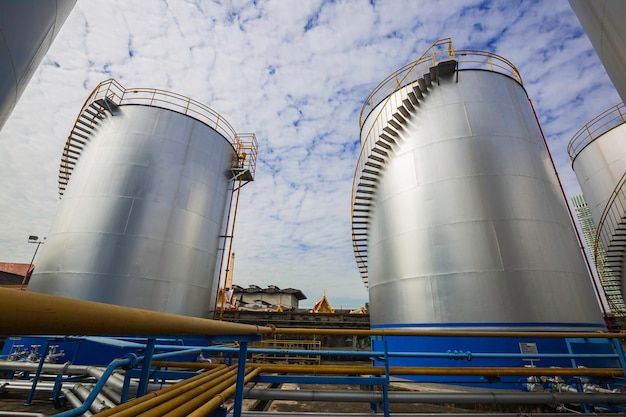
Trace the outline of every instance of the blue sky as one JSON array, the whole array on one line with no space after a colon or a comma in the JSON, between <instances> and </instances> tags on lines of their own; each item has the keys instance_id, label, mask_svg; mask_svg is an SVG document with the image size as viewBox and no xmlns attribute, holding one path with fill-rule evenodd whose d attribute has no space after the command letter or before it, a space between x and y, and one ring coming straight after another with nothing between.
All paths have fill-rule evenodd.
<instances>
[{"instance_id":1,"label":"blue sky","mask_svg":"<svg viewBox=\"0 0 626 417\"><path fill-rule=\"evenodd\" d=\"M300 288L308 298L303 304L311 307L325 291L333 307L358 307L368 300L351 249L350 192L359 149L358 117L362 103L372 89L390 73L418 57L435 40L451 36L456 49L482 49L502 55L518 68L546 135L568 198L580 192L565 149L572 135L594 116L620 100L566 0L435 1L405 0L371 1L217 1L149 0L138 2L123 0L79 0L0 135L0 261L28 263L35 247L26 242L30 234L47 235L57 206L57 173L63 144L85 99L98 82L113 77L126 87L148 87L174 91L204 103L224 116L238 132L255 132L260 143L256 181L242 188L236 228L234 284Z\"/></svg>"}]
</instances>

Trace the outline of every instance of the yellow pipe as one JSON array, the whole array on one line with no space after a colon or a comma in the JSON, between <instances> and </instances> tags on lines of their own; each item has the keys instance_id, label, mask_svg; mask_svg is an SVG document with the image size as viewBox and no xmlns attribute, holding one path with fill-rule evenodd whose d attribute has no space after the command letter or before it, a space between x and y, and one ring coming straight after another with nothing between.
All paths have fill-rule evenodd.
<instances>
[{"instance_id":1,"label":"yellow pipe","mask_svg":"<svg viewBox=\"0 0 626 417\"><path fill-rule=\"evenodd\" d=\"M220 395L213 398L197 409L191 413L188 414L188 417L204 417L211 414L216 410L229 398L235 394L236 388L236 384L233 385L221 393ZM254 369L246 375L244 379L243 383L246 384L252 379L262 372L258 369ZM169 417L174 417L172 416L166 416Z\"/></svg>"},{"instance_id":2,"label":"yellow pipe","mask_svg":"<svg viewBox=\"0 0 626 417\"><path fill-rule=\"evenodd\" d=\"M212 376L198 380L191 384L186 384L179 390L170 392L165 395L134 405L120 413L115 413L115 417L132 417L140 415L151 416L161 416L173 407L195 397L198 393L211 388L223 382L236 378L237 373L237 369L230 367L226 372L214 377Z\"/></svg>"},{"instance_id":3,"label":"yellow pipe","mask_svg":"<svg viewBox=\"0 0 626 417\"><path fill-rule=\"evenodd\" d=\"M203 392L194 397L188 399L182 404L178 403L170 407L165 414L161 413L145 414L140 417L155 417L159 416L166 417L173 417L186 416L216 396L221 396L225 390L234 385L238 382L235 375L228 380L223 382L218 385L214 386L211 390Z\"/></svg>"},{"instance_id":4,"label":"yellow pipe","mask_svg":"<svg viewBox=\"0 0 626 417\"><path fill-rule=\"evenodd\" d=\"M267 334L272 332L272 328L268 327L222 322L206 319L152 311L36 293L18 291L0 288L0 318L0 335L87 335L116 336L123 335L144 336L221 335Z\"/></svg>"},{"instance_id":5,"label":"yellow pipe","mask_svg":"<svg viewBox=\"0 0 626 417\"><path fill-rule=\"evenodd\" d=\"M99 417L107 417L115 414L116 417L129 416L135 416L134 409L143 409L143 404L148 404L148 408L155 404L169 400L206 381L218 377L235 368L233 367L227 368L224 364L221 367L213 369L207 372L199 374L175 384L157 391L150 392L143 396L99 413Z\"/></svg>"},{"instance_id":6,"label":"yellow pipe","mask_svg":"<svg viewBox=\"0 0 626 417\"><path fill-rule=\"evenodd\" d=\"M584 375L588 376L623 377L625 372L620 368L608 368L604 369L596 368L488 368L477 367L471 368L420 367L389 367L390 375L423 375L427 376L446 375L469 376L531 376L535 375L572 376ZM385 369L381 367L363 366L303 365L285 365L262 364L254 365L264 373L284 373L342 375L385 375Z\"/></svg>"},{"instance_id":7,"label":"yellow pipe","mask_svg":"<svg viewBox=\"0 0 626 417\"><path fill-rule=\"evenodd\" d=\"M517 332L461 331L443 331L421 330L405 330L383 329L366 330L362 329L351 330L339 329L321 329L299 328L276 328L274 333L279 334L304 335L345 335L368 336L423 336L466 337L495 337L542 338L607 338L626 339L626 333L586 332L560 332L556 331L548 332Z\"/></svg>"},{"instance_id":8,"label":"yellow pipe","mask_svg":"<svg viewBox=\"0 0 626 417\"><path fill-rule=\"evenodd\" d=\"M489 368L477 367L473 368L419 367L390 367L390 375L434 375L481 376L525 376L540 375L577 376L582 375L600 377L624 377L622 368ZM382 367L366 366L305 365L259 364L249 364L264 373L306 374L315 375L384 375L386 370ZM186 362L153 362L154 366L176 366L189 369L204 369L205 364Z\"/></svg>"}]
</instances>

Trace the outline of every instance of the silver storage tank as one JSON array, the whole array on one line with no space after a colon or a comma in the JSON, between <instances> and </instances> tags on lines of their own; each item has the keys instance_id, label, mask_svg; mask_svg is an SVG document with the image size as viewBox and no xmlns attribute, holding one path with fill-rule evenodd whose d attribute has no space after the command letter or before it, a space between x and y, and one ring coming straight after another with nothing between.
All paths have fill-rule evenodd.
<instances>
[{"instance_id":1,"label":"silver storage tank","mask_svg":"<svg viewBox=\"0 0 626 417\"><path fill-rule=\"evenodd\" d=\"M579 130L571 139L568 149L573 168L597 229L599 239L592 246L589 250L600 253L606 250L606 260L615 281L619 283L622 301L626 290L623 278L623 264L625 260L624 231L626 224L626 120L624 103L620 103L604 111ZM598 271L599 274L604 274L608 271Z\"/></svg>"},{"instance_id":2,"label":"silver storage tank","mask_svg":"<svg viewBox=\"0 0 626 417\"><path fill-rule=\"evenodd\" d=\"M621 97L622 101L626 102L626 63L624 59L626 55L626 27L623 22L626 17L626 2L622 0L568 0L571 6L591 42L607 73Z\"/></svg>"},{"instance_id":3,"label":"silver storage tank","mask_svg":"<svg viewBox=\"0 0 626 417\"><path fill-rule=\"evenodd\" d=\"M39 65L75 4L77 0L2 0L0 4L0 130L8 118L35 71Z\"/></svg>"},{"instance_id":4,"label":"silver storage tank","mask_svg":"<svg viewBox=\"0 0 626 417\"><path fill-rule=\"evenodd\" d=\"M110 79L98 86L85 105L67 142L62 160L59 181L62 198L42 254L28 288L31 291L190 316L205 317L214 309L219 264L233 176L237 175L238 137L227 122L216 113L194 101L172 93L149 89L125 89Z\"/></svg>"},{"instance_id":5,"label":"silver storage tank","mask_svg":"<svg viewBox=\"0 0 626 417\"><path fill-rule=\"evenodd\" d=\"M445 330L550 331L592 331L604 329L604 324L553 166L534 113L516 70L503 58L481 51L454 51L449 39L433 45L423 58L393 74L372 93L364 107L361 135L362 149L353 186L353 241L358 264L369 291L371 326L375 328ZM462 340L431 340L433 349L466 349L472 351L498 351L500 341L485 340L482 346L467 348ZM517 343L500 349L520 352ZM512 365L524 366L521 360Z\"/></svg>"}]
</instances>

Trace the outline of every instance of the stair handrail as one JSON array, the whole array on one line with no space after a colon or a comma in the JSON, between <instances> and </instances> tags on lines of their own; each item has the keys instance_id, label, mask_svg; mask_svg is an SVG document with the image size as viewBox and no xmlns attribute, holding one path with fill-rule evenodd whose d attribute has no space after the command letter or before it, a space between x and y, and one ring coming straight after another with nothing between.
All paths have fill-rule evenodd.
<instances>
[{"instance_id":1,"label":"stair handrail","mask_svg":"<svg viewBox=\"0 0 626 417\"><path fill-rule=\"evenodd\" d=\"M582 127L574 134L567 147L567 151L570 157L572 162L580 152L588 145L607 132L625 123L626 123L626 113L624 107L624 103L619 103L605 110Z\"/></svg>"},{"instance_id":2,"label":"stair handrail","mask_svg":"<svg viewBox=\"0 0 626 417\"><path fill-rule=\"evenodd\" d=\"M451 39L445 38L434 42L416 61L411 62L389 76L372 91L366 100L362 108L359 123L361 129L363 126L363 114L367 108L370 108L368 114L379 104L383 102L388 103L391 99L396 91L408 84L407 78L412 75L413 82L420 78L426 70L437 62L437 56L442 53L446 53L449 56L453 56L454 52ZM380 111L371 125L365 140L361 147L353 182L351 204L351 218L354 219L354 211L356 195L358 188L359 179L356 175L363 170L366 159L370 156L372 147L370 138L373 136L373 132L379 133L379 120L384 112ZM368 285L367 273L362 271L361 268L367 270L367 261L364 255L365 251L361 250L355 238L354 231L354 220L352 223L353 249L358 267L364 284ZM443 52L437 51L437 48L443 46L447 47ZM393 91L387 93L388 87L392 87ZM427 63L431 65L423 65Z\"/></svg>"},{"instance_id":3,"label":"stair handrail","mask_svg":"<svg viewBox=\"0 0 626 417\"><path fill-rule=\"evenodd\" d=\"M598 224L597 230L594 241L593 251L598 277L601 277L606 271L604 268L604 262L597 261L602 258L601 248L608 248L611 241L612 231L621 223L625 212L626 204L626 192L624 191L626 187L626 173L624 173L613 190L604 208ZM606 298L611 302L614 296L609 296L603 286ZM620 296L623 301L623 295L620 289ZM618 278L621 280L621 276Z\"/></svg>"}]
</instances>

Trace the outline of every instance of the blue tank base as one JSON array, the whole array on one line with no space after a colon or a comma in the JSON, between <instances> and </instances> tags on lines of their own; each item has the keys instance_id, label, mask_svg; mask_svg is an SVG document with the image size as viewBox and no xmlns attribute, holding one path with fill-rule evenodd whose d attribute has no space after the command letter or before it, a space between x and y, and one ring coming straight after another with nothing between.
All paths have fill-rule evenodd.
<instances>
[{"instance_id":1,"label":"blue tank base","mask_svg":"<svg viewBox=\"0 0 626 417\"><path fill-rule=\"evenodd\" d=\"M479 368L510 368L531 367L544 368L555 367L568 368L577 367L600 368L621 368L619 360L611 358L567 358L567 354L583 354L616 355L615 347L610 340L602 339L529 338L499 337L439 337L417 336L387 336L372 338L372 350L378 352L389 351L388 363L390 367ZM505 389L526 390L527 377L511 376L494 377L490 376L467 376L453 375L431 376L404 375L399 377L415 382L478 387L489 389ZM375 365L384 366L383 360L374 360ZM536 375L545 378L549 379L551 375ZM576 378L570 378L574 384ZM563 378L567 384L569 379ZM530 355L538 354L536 358Z\"/></svg>"}]
</instances>

